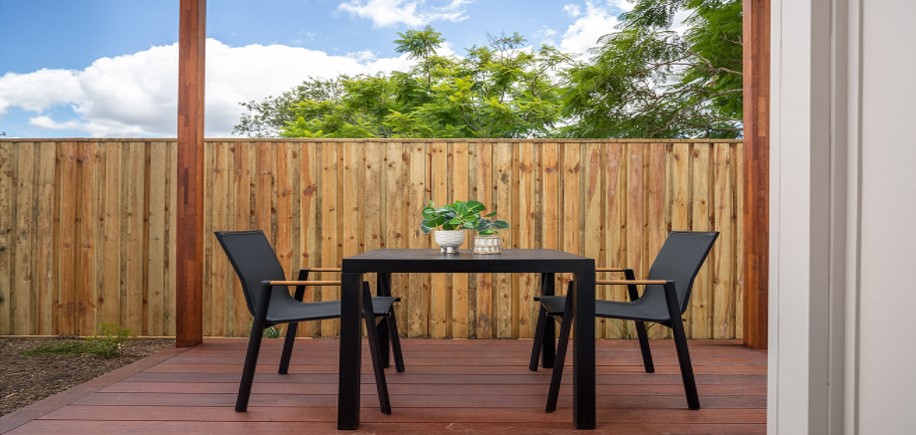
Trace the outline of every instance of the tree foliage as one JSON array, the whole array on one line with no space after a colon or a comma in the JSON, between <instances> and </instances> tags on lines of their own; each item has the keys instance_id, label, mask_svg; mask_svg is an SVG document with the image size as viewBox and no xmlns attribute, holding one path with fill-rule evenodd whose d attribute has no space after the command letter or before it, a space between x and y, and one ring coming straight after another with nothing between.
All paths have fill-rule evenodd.
<instances>
[{"instance_id":1,"label":"tree foliage","mask_svg":"<svg viewBox=\"0 0 916 435\"><path fill-rule=\"evenodd\" d=\"M240 103L247 111L243 113L238 124L234 127L233 132L251 137L277 137L288 124L297 120L298 114L294 112L294 107L304 102L328 103L339 99L342 93L341 79L330 79L308 78L301 84L277 97L269 97L260 102L252 101Z\"/></svg>"},{"instance_id":2,"label":"tree foliage","mask_svg":"<svg viewBox=\"0 0 916 435\"><path fill-rule=\"evenodd\" d=\"M740 0L638 0L632 10L622 16L618 31L602 38L590 61L575 65L566 72L567 86L563 95L563 115L571 120L563 130L561 135L575 137L693 137L732 138L741 136L742 100L742 21ZM676 13L682 10L689 13L686 23L688 27L682 34L671 29Z\"/></svg>"},{"instance_id":3,"label":"tree foliage","mask_svg":"<svg viewBox=\"0 0 916 435\"><path fill-rule=\"evenodd\" d=\"M234 131L248 136L323 137L639 137L643 138L684 137L732 138L741 136L742 100L741 0L636 0L633 10L622 15L617 31L602 37L588 60L574 62L570 56L546 45L536 50L525 47L526 40L518 34L489 36L487 45L470 47L463 58L437 54L445 40L432 26L397 34L395 49L416 62L409 71L375 75L342 76L332 79L308 79L299 86L276 97L242 103L247 110ZM677 13L688 13L686 31L672 30Z\"/></svg>"},{"instance_id":4,"label":"tree foliage","mask_svg":"<svg viewBox=\"0 0 916 435\"><path fill-rule=\"evenodd\" d=\"M463 58L441 56L435 53L444 41L439 33L427 26L424 30L400 32L396 50L415 60L416 64L410 71L379 75L341 76L332 80L311 79L281 96L243 104L248 110L234 131L251 136L280 135L286 137L517 137L546 136L552 131L560 116L559 69L568 57L547 46L535 51L524 49L525 40L519 34L490 36L487 46L471 47Z\"/></svg>"}]
</instances>

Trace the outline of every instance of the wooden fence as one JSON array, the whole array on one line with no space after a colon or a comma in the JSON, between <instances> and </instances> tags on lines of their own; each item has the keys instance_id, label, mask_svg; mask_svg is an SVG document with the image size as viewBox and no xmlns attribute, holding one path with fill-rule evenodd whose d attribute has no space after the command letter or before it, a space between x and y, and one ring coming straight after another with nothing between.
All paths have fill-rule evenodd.
<instances>
[{"instance_id":1,"label":"wooden fence","mask_svg":"<svg viewBox=\"0 0 916 435\"><path fill-rule=\"evenodd\" d=\"M696 338L740 338L742 334L741 190L743 145L736 141L494 140L209 140L206 144L204 304L205 336L245 336L251 322L235 276L211 233L216 230L263 228L288 272L304 266L336 266L342 257L381 247L430 247L431 237L419 231L420 209L425 201L481 200L513 226L502 233L509 247L554 248L595 258L599 265L628 265L643 275L669 230L716 230L722 233L698 278L686 317L688 334ZM0 140L0 334L94 334L102 322L120 324L141 335L174 335L176 148L174 140L94 140L22 141ZM403 299L396 310L403 331L412 337L531 337L536 319L536 276L476 274L394 276L394 293ZM337 321L303 323L301 335L336 335ZM625 337L633 332L614 320L597 323L598 337ZM337 297L337 288L323 288L307 295L310 301ZM601 298L625 299L623 288L598 288Z\"/></svg>"}]
</instances>

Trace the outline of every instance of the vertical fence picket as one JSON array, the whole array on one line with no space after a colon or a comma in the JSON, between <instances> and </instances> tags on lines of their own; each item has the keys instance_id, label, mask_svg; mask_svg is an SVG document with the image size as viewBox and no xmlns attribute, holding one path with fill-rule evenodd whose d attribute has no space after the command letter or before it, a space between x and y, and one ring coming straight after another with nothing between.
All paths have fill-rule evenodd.
<instances>
[{"instance_id":1,"label":"vertical fence picket","mask_svg":"<svg viewBox=\"0 0 916 435\"><path fill-rule=\"evenodd\" d=\"M46 335L53 335L56 329L55 310L50 308L54 306L55 298L54 296L57 284L57 277L54 271L54 247L55 221L54 217L55 209L54 203L55 185L56 150L54 142L41 142L38 146L37 202L37 230L34 235L35 243L36 262L33 274L37 317L37 324L34 328L37 334ZM112 254L112 259L117 267L118 259L116 252Z\"/></svg>"},{"instance_id":2,"label":"vertical fence picket","mask_svg":"<svg viewBox=\"0 0 916 435\"><path fill-rule=\"evenodd\" d=\"M389 141L382 144L384 148L384 190L382 204L385 218L383 222L385 246L389 248L406 248L408 244L408 234L412 231L408 224L408 213L419 206L405 206L405 202L409 200L408 196L409 178L409 157L407 145L401 142ZM402 298L402 302L396 305L395 315L399 325L407 325L407 297L408 278L402 274L396 274L391 277L392 281L391 295ZM404 328L400 328L402 334L407 332Z\"/></svg>"},{"instance_id":3,"label":"vertical fence picket","mask_svg":"<svg viewBox=\"0 0 916 435\"><path fill-rule=\"evenodd\" d=\"M450 277L445 274L432 274L431 281L429 323L429 337L434 338L443 338L448 336L448 328L449 308L451 296L450 291ZM452 199L448 187L449 171L444 169L449 167L446 143L437 141L430 144L428 160L431 168L428 172L431 199L435 202L437 206L441 206L456 199L465 200L461 198Z\"/></svg>"},{"instance_id":4,"label":"vertical fence picket","mask_svg":"<svg viewBox=\"0 0 916 435\"><path fill-rule=\"evenodd\" d=\"M710 231L710 212L711 208L710 183L713 174L710 165L710 145L705 143L694 143L691 160L692 203L691 229L695 231ZM710 337L712 316L710 310L712 306L710 283L710 265L715 260L712 255L706 262L696 278L693 288L689 310L692 326L692 337ZM719 239L716 244L723 243Z\"/></svg>"},{"instance_id":5,"label":"vertical fence picket","mask_svg":"<svg viewBox=\"0 0 916 435\"><path fill-rule=\"evenodd\" d=\"M58 156L60 176L58 188L60 193L57 199L59 206L59 225L58 274L61 278L55 306L58 312L58 322L57 326L59 334L76 334L76 323L74 302L76 298L78 274L78 268L76 263L77 255L78 234L76 222L78 197L77 148L76 142L63 142L60 147ZM126 298L123 293L118 296L122 303L121 313L125 312L123 302ZM123 249L120 256L124 258Z\"/></svg>"},{"instance_id":6,"label":"vertical fence picket","mask_svg":"<svg viewBox=\"0 0 916 435\"><path fill-rule=\"evenodd\" d=\"M512 145L507 142L497 142L493 149L493 195L492 199L483 203L495 210L504 210L509 220L514 221L512 217L512 196L515 191L515 184L512 178ZM512 289L511 274L494 274L494 313L496 321L496 333L498 338L506 338L517 337L517 323L518 299L514 297Z\"/></svg>"},{"instance_id":7,"label":"vertical fence picket","mask_svg":"<svg viewBox=\"0 0 916 435\"><path fill-rule=\"evenodd\" d=\"M476 288L475 302L476 312L476 338L492 338L496 336L497 329L494 302L494 277L490 274L475 274ZM493 170L494 143L480 141L475 143L476 163L476 188L474 197L485 204L493 204Z\"/></svg>"},{"instance_id":8,"label":"vertical fence picket","mask_svg":"<svg viewBox=\"0 0 916 435\"><path fill-rule=\"evenodd\" d=\"M12 250L15 254L12 270L13 279L11 300L12 310L13 332L17 334L35 334L35 317L37 313L33 312L32 269L33 252L31 248L32 235L35 231L35 206L34 202L36 189L35 176L35 143L31 142L18 151L15 172L15 187L16 193L15 212L15 223L16 229L14 233Z\"/></svg>"},{"instance_id":9,"label":"vertical fence picket","mask_svg":"<svg viewBox=\"0 0 916 435\"><path fill-rule=\"evenodd\" d=\"M26 146L19 142L5 141L0 141L0 334L6 335L14 332L12 310L12 253L13 237L16 226L14 222L14 205L18 191L14 188L15 178L8 175L14 173L17 152L21 147Z\"/></svg>"},{"instance_id":10,"label":"vertical fence picket","mask_svg":"<svg viewBox=\"0 0 916 435\"><path fill-rule=\"evenodd\" d=\"M319 188L320 192L319 213L320 225L321 267L337 267L339 255L338 222L338 191L339 142L322 142L320 146L320 160L321 168ZM336 336L338 331L339 323L335 320L321 320L321 336ZM333 287L321 287L321 300L337 300L339 290Z\"/></svg>"},{"instance_id":11,"label":"vertical fence picket","mask_svg":"<svg viewBox=\"0 0 916 435\"><path fill-rule=\"evenodd\" d=\"M469 283L468 274L452 274L452 288L450 305L451 309L450 318L451 330L450 337L457 338L469 338L468 321L469 312L468 307ZM461 200L472 199L468 196L469 180L468 144L464 142L457 142L449 145L449 157L451 172L450 187L452 198ZM463 247L467 248L473 242L469 240ZM473 238L473 233L469 233L469 239Z\"/></svg>"},{"instance_id":12,"label":"vertical fence picket","mask_svg":"<svg viewBox=\"0 0 916 435\"><path fill-rule=\"evenodd\" d=\"M518 178L517 189L518 212L514 214L515 218L511 219L501 214L496 216L510 223L510 227L508 231L512 236L512 246L518 248L529 249L537 246L536 238L538 214L536 192L537 174L536 169L538 160L537 149L531 141L521 142L517 148L517 156ZM526 274L520 277L519 286L519 336L524 337L532 337L536 326L538 306L533 299L539 292L540 278L533 274Z\"/></svg>"}]
</instances>

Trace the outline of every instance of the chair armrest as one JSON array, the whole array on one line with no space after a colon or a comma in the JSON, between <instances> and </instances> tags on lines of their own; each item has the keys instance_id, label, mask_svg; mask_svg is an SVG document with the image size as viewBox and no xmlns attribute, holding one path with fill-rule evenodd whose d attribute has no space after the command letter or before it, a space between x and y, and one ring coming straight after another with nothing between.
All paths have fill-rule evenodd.
<instances>
[{"instance_id":1,"label":"chair armrest","mask_svg":"<svg viewBox=\"0 0 916 435\"><path fill-rule=\"evenodd\" d=\"M632 269L627 268L623 268L601 267L596 267L596 272L619 272L624 273L628 271L631 271Z\"/></svg>"},{"instance_id":2,"label":"chair armrest","mask_svg":"<svg viewBox=\"0 0 916 435\"><path fill-rule=\"evenodd\" d=\"M338 272L338 273L342 271L342 269L338 267L313 267L309 268L302 268L301 271L318 272Z\"/></svg>"},{"instance_id":3,"label":"chair armrest","mask_svg":"<svg viewBox=\"0 0 916 435\"><path fill-rule=\"evenodd\" d=\"M665 280L596 280L596 285L664 285L671 281Z\"/></svg>"},{"instance_id":4,"label":"chair armrest","mask_svg":"<svg viewBox=\"0 0 916 435\"><path fill-rule=\"evenodd\" d=\"M342 282L338 281L279 281L265 281L265 283L271 286L340 286Z\"/></svg>"}]
</instances>

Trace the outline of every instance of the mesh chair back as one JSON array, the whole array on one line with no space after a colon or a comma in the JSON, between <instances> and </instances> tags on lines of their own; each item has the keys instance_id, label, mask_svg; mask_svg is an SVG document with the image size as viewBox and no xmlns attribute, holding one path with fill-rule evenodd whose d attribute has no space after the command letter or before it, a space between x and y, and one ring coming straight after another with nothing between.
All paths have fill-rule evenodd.
<instances>
[{"instance_id":1,"label":"mesh chair back","mask_svg":"<svg viewBox=\"0 0 916 435\"><path fill-rule=\"evenodd\" d=\"M688 232L676 231L670 233L652 265L648 274L648 279L666 279L675 281L681 312L685 311L688 304L694 280L705 260L719 233L715 232ZM664 290L659 286L650 286L646 290L646 296L661 299L662 306L664 306Z\"/></svg>"},{"instance_id":2,"label":"mesh chair back","mask_svg":"<svg viewBox=\"0 0 916 435\"><path fill-rule=\"evenodd\" d=\"M264 233L260 230L254 231L218 232L214 233L240 279L249 311L254 315L255 298L264 296L260 290L262 281L269 280L285 280L285 273ZM292 299L285 287L276 287L271 290L272 306L274 301L284 298Z\"/></svg>"}]
</instances>

